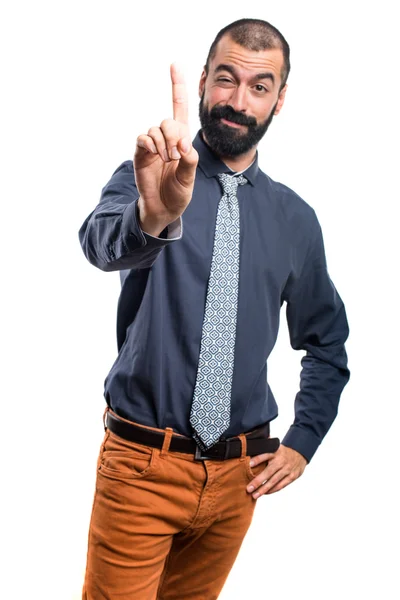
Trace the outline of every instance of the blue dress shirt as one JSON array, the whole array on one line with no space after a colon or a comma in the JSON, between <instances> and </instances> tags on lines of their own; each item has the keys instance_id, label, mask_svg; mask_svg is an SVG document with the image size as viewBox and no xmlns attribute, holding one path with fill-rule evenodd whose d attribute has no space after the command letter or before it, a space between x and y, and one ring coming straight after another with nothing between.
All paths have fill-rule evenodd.
<instances>
[{"instance_id":1,"label":"blue dress shirt","mask_svg":"<svg viewBox=\"0 0 400 600\"><path fill-rule=\"evenodd\" d=\"M139 226L137 201L139 196L135 181L132 161L126 161L117 169L103 190L99 204L83 223L78 235L84 252L90 263L105 271L120 271L121 287L117 318L118 355L105 381L105 398L110 407L121 416L139 423L159 428L171 427L177 432L191 437L193 431L189 419L197 370L208 280L211 263L217 209L222 193L216 174L233 172L208 148L199 131L193 143L200 156L192 199L182 216L168 226L157 238L144 233ZM239 293L230 425L221 439L251 430L278 417L278 407L267 381L267 360L277 339L281 306L286 302L286 314L292 348L307 351L302 360L300 387L295 399L295 420L281 442L297 451L310 461L336 416L341 393L350 376L344 344L348 335L348 325L344 305L328 274L321 229L314 210L291 189L273 180L260 170L257 157L243 173L249 183L238 188L241 221Z\"/></svg>"}]
</instances>

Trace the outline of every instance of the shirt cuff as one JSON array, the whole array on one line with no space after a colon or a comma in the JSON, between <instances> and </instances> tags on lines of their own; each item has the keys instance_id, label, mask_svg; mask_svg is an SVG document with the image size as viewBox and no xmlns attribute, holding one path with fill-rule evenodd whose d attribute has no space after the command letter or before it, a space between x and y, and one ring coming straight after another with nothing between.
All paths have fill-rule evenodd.
<instances>
[{"instance_id":1,"label":"shirt cuff","mask_svg":"<svg viewBox=\"0 0 400 600\"><path fill-rule=\"evenodd\" d=\"M139 219L138 199L126 206L122 218L122 235L126 248L128 252L136 251L138 248L146 246L150 248L161 248L171 242L181 239L183 228L181 216L172 223L167 226L168 238L151 236L141 230Z\"/></svg>"},{"instance_id":2,"label":"shirt cuff","mask_svg":"<svg viewBox=\"0 0 400 600\"><path fill-rule=\"evenodd\" d=\"M161 238L161 234L157 237L147 233L143 232L146 237L153 239L165 239L173 241L181 239L182 235L183 225L181 216L180 216L166 227L167 231L167 236Z\"/></svg>"},{"instance_id":3,"label":"shirt cuff","mask_svg":"<svg viewBox=\"0 0 400 600\"><path fill-rule=\"evenodd\" d=\"M303 427L296 425L292 425L281 442L282 444L295 450L304 456L308 463L310 462L321 442L311 431Z\"/></svg>"}]
</instances>

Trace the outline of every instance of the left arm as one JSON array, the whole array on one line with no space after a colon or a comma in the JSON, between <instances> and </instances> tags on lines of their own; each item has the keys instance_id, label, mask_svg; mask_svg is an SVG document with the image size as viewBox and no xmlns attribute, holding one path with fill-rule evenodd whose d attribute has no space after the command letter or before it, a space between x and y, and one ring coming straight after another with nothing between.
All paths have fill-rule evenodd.
<instances>
[{"instance_id":1,"label":"left arm","mask_svg":"<svg viewBox=\"0 0 400 600\"><path fill-rule=\"evenodd\" d=\"M302 367L300 382L300 389L295 398L295 420L281 443L297 451L310 461L336 417L341 393L349 379L350 373L347 366L347 356L344 345L349 333L348 324L344 305L328 274L321 228L316 217L305 263L299 276L288 281L284 294L287 305L287 317L291 346L297 350L305 350L306 354L301 361Z\"/></svg>"},{"instance_id":2,"label":"left arm","mask_svg":"<svg viewBox=\"0 0 400 600\"><path fill-rule=\"evenodd\" d=\"M314 213L307 254L301 268L293 271L286 284L282 297L287 303L286 313L291 344L294 349L307 351L301 362L300 389L295 398L295 419L284 438L278 451L272 454L263 454L253 458L254 465L268 460L267 467L250 483L259 495L278 491L299 477L313 456L336 417L341 393L349 379L350 373L347 366L347 356L344 344L348 336L349 329L344 305L328 274L321 227ZM248 485L247 490L253 492Z\"/></svg>"}]
</instances>

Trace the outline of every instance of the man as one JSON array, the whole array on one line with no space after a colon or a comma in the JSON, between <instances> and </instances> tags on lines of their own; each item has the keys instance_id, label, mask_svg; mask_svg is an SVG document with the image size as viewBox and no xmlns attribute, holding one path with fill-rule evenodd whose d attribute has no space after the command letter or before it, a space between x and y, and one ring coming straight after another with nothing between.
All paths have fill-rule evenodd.
<instances>
[{"instance_id":1,"label":"man","mask_svg":"<svg viewBox=\"0 0 400 600\"><path fill-rule=\"evenodd\" d=\"M284 104L289 69L289 46L278 30L265 21L242 19L222 29L213 43L199 83L201 130L192 143L189 131L186 91L181 72L171 65L173 116L138 137L134 160L121 164L103 190L100 203L82 225L79 238L88 261L104 271L120 270L122 287L118 309L117 332L119 354L105 382L106 431L99 457L95 499L90 527L87 565L83 599L217 599L250 525L257 498L283 489L303 473L335 418L341 392L349 377L344 343L349 332L344 306L328 275L320 226L312 208L287 187L272 180L258 168L257 145ZM295 400L295 420L281 443L270 435L269 423L277 416L277 406L267 382L266 362L277 337L280 307L285 301L292 347L307 351L302 361L301 386Z\"/></svg>"}]
</instances>

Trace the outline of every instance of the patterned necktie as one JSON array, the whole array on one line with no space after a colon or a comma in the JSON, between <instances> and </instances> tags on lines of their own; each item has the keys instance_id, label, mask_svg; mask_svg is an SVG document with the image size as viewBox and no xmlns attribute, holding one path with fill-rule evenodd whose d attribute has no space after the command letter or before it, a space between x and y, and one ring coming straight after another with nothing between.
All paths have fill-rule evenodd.
<instances>
[{"instance_id":1,"label":"patterned necktie","mask_svg":"<svg viewBox=\"0 0 400 600\"><path fill-rule=\"evenodd\" d=\"M214 244L204 317L197 375L190 417L190 422L194 430L193 436L200 449L204 451L216 443L223 432L227 430L230 420L232 376L233 372L237 314L238 295L240 240L240 223L238 199L236 194L238 185L244 185L247 181L242 175L236 176L225 174L218 175L223 191L223 195L219 203L216 221Z\"/></svg>"}]
</instances>

